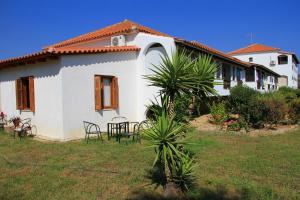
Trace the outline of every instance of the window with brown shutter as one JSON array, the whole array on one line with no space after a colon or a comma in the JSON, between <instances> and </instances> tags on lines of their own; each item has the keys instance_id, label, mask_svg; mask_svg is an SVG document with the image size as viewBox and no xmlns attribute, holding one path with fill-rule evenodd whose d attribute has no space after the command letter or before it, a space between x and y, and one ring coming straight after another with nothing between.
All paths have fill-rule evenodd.
<instances>
[{"instance_id":1,"label":"window with brown shutter","mask_svg":"<svg viewBox=\"0 0 300 200\"><path fill-rule=\"evenodd\" d=\"M28 77L23 77L16 80L16 108L19 110L29 110L33 112L35 112L35 108L34 91L34 77L32 76Z\"/></svg>"},{"instance_id":2,"label":"window with brown shutter","mask_svg":"<svg viewBox=\"0 0 300 200\"><path fill-rule=\"evenodd\" d=\"M94 79L95 85L95 108L96 110L109 109L117 109L118 107L118 80L117 78L113 76L109 76L95 75Z\"/></svg>"}]
</instances>

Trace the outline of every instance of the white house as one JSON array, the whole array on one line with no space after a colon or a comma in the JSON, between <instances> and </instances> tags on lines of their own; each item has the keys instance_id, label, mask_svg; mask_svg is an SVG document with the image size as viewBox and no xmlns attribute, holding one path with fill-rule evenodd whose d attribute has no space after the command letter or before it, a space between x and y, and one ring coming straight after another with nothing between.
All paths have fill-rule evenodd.
<instances>
[{"instance_id":1,"label":"white house","mask_svg":"<svg viewBox=\"0 0 300 200\"><path fill-rule=\"evenodd\" d=\"M90 121L100 124L102 131L106 131L106 125L114 117L119 115L127 117L129 121L142 121L145 117L146 105L157 95L158 89L153 87L149 87L147 81L142 77L151 73L152 64L158 65L162 56L169 56L177 48L183 48L201 53L211 54L220 67L216 77L225 85L217 85L216 89L220 95L229 95L229 88L237 84L247 83L247 78L252 81L256 81L256 70L267 71L260 65L255 66L251 64L232 57L224 53L196 42L192 42L170 36L130 21L126 20L119 23L49 46L36 53L0 61L0 107L9 117L16 116L32 118L32 123L36 125L38 137L57 140L67 140L85 137L82 121ZM269 69L269 73L275 77L278 75Z\"/></svg>"},{"instance_id":2,"label":"white house","mask_svg":"<svg viewBox=\"0 0 300 200\"><path fill-rule=\"evenodd\" d=\"M299 61L296 54L284 51L280 49L260 44L253 44L246 47L229 52L228 54L243 61L263 65L267 67L271 70L281 75L279 79L279 86L288 86L294 88L298 88L298 67Z\"/></svg>"}]
</instances>

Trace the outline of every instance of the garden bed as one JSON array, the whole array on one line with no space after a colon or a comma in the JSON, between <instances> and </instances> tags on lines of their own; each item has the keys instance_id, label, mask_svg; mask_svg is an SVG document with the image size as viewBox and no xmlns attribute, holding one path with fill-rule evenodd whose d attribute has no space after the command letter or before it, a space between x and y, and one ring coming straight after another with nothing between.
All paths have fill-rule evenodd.
<instances>
[{"instance_id":1,"label":"garden bed","mask_svg":"<svg viewBox=\"0 0 300 200\"><path fill-rule=\"evenodd\" d=\"M288 133L289 132L295 130L300 127L298 126L300 125L278 125L275 127L269 128L255 129L251 129L247 132L243 129L240 131L236 131L236 133L244 134L245 133L249 135L250 136L255 136L272 135ZM197 130L206 132L209 131L214 131L212 132L219 131L224 131L221 126L213 123L211 123L210 119L212 118L211 114L206 114L208 115L203 115L197 118L195 118L190 122L191 126L195 127ZM229 131L232 132L234 131Z\"/></svg>"}]
</instances>

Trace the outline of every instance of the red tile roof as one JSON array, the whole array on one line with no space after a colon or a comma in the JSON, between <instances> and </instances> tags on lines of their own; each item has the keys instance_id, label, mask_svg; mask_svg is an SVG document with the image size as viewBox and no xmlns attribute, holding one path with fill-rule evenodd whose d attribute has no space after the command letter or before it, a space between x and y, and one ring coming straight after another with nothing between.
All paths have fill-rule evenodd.
<instances>
[{"instance_id":1,"label":"red tile roof","mask_svg":"<svg viewBox=\"0 0 300 200\"><path fill-rule=\"evenodd\" d=\"M86 54L99 53L118 52L139 51L140 49L139 47L133 46L118 46L114 47L71 47L51 48L35 53L30 54L23 56L8 59L2 60L0 60L0 68L7 66L19 64L24 64L28 63L42 59L51 57L55 57L59 55L70 54Z\"/></svg>"},{"instance_id":2,"label":"red tile roof","mask_svg":"<svg viewBox=\"0 0 300 200\"><path fill-rule=\"evenodd\" d=\"M39 59L39 58L55 56L63 54L97 53L113 52L130 51L137 51L140 49L138 47L134 46L108 47L80 47L77 45L83 43L108 37L118 34L123 34L137 32L142 32L160 36L171 37L178 43L189 46L193 48L198 49L231 62L247 67L252 66L248 63L240 60L222 52L207 46L195 41L190 42L185 40L174 37L168 35L149 28L128 20L123 20L125 21L85 34L48 46L43 51L33 54L25 55L27 56L18 57L0 61L0 67L8 65L14 65L17 63L25 63L33 59ZM267 46L263 45L266 49Z\"/></svg>"},{"instance_id":3,"label":"red tile roof","mask_svg":"<svg viewBox=\"0 0 300 200\"><path fill-rule=\"evenodd\" d=\"M57 54L64 54L89 53L99 53L116 52L135 51L141 50L140 49L140 48L136 46L117 46L99 47L74 47L70 46L72 47L66 47L54 48L53 51L54 52Z\"/></svg>"},{"instance_id":4,"label":"red tile roof","mask_svg":"<svg viewBox=\"0 0 300 200\"><path fill-rule=\"evenodd\" d=\"M137 23L133 22L129 20L124 20L124 21L102 28L98 30L81 35L49 46L50 47L59 47L76 44L93 40L107 37L118 34L122 34L134 32L143 32L155 35L161 36L165 36L170 37L169 35L162 33L147 27L141 25Z\"/></svg>"},{"instance_id":5,"label":"red tile roof","mask_svg":"<svg viewBox=\"0 0 300 200\"><path fill-rule=\"evenodd\" d=\"M249 53L262 52L278 51L281 49L273 47L264 45L262 44L252 44L246 47L235 50L228 53L228 55L233 55Z\"/></svg>"},{"instance_id":6,"label":"red tile roof","mask_svg":"<svg viewBox=\"0 0 300 200\"><path fill-rule=\"evenodd\" d=\"M184 45L185 45L191 46L197 49L201 49L203 51L207 52L207 53L215 55L224 59L232 62L235 63L242 65L246 67L250 67L251 65L248 63L240 60L224 53L220 51L213 48L207 46L196 41L192 41L192 42L184 40L177 38L175 38L175 41Z\"/></svg>"}]
</instances>

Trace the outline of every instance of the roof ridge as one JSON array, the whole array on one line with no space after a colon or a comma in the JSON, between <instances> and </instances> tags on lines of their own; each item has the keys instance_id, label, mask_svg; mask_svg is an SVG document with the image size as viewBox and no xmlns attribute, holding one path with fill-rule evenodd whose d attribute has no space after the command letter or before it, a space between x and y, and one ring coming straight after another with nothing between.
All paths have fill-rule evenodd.
<instances>
[{"instance_id":1,"label":"roof ridge","mask_svg":"<svg viewBox=\"0 0 300 200\"><path fill-rule=\"evenodd\" d=\"M43 49L46 49L50 47L58 47L76 44L93 40L106 37L106 36L110 36L118 33L136 31L144 32L156 35L165 36L170 36L164 33L157 31L153 29L140 24L127 19L126 19L122 21L108 26L103 27L91 32L85 33L57 43L48 46Z\"/></svg>"},{"instance_id":2,"label":"roof ridge","mask_svg":"<svg viewBox=\"0 0 300 200\"><path fill-rule=\"evenodd\" d=\"M127 21L130 21L126 19L125 20L118 22L114 24L108 25L106 26L93 31L81 34L77 36L64 40L60 42L55 43L51 45L49 45L42 49L46 49L50 47L59 47L58 45L62 43L64 43L74 39L79 38L85 35L89 35L97 32L98 31L102 30L103 29L110 28L114 26L118 25Z\"/></svg>"},{"instance_id":3,"label":"roof ridge","mask_svg":"<svg viewBox=\"0 0 300 200\"><path fill-rule=\"evenodd\" d=\"M280 48L270 46L263 44L258 43L254 43L249 45L245 47L244 47L231 51L226 54L231 55L232 55L248 53L256 52L260 52L273 51L280 50ZM256 48L256 50L252 49L255 48Z\"/></svg>"}]
</instances>

